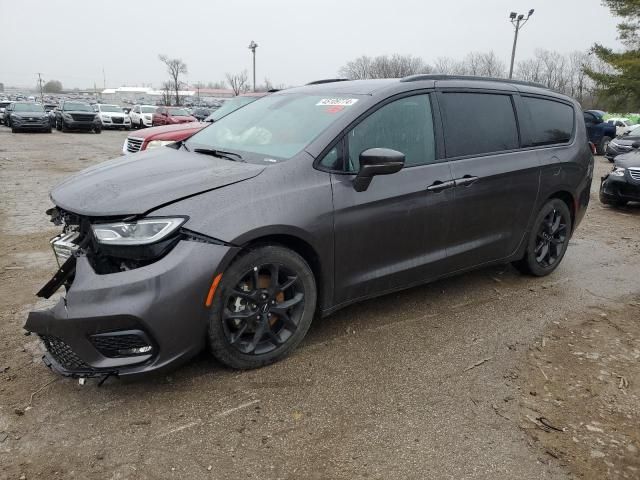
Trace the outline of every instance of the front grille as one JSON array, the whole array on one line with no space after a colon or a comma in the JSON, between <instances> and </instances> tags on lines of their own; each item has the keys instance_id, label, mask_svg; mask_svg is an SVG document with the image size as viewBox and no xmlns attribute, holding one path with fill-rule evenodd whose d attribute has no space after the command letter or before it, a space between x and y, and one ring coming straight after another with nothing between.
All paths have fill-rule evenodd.
<instances>
[{"instance_id":1,"label":"front grille","mask_svg":"<svg viewBox=\"0 0 640 480\"><path fill-rule=\"evenodd\" d=\"M124 118L122 117L111 117L111 119L112 123L117 124L123 124L124 122Z\"/></svg>"},{"instance_id":2,"label":"front grille","mask_svg":"<svg viewBox=\"0 0 640 480\"><path fill-rule=\"evenodd\" d=\"M124 357L149 354L152 348L148 341L140 335L132 333L123 333L119 334L100 334L91 336L90 341L102 355L112 358Z\"/></svg>"},{"instance_id":3,"label":"front grille","mask_svg":"<svg viewBox=\"0 0 640 480\"><path fill-rule=\"evenodd\" d=\"M71 347L56 337L48 335L41 335L40 337L50 355L63 367L68 370L88 370L92 368L78 357Z\"/></svg>"},{"instance_id":4,"label":"front grille","mask_svg":"<svg viewBox=\"0 0 640 480\"><path fill-rule=\"evenodd\" d=\"M128 137L127 142L127 151L130 153L134 153L140 151L142 145L144 141L143 139L132 137Z\"/></svg>"},{"instance_id":5,"label":"front grille","mask_svg":"<svg viewBox=\"0 0 640 480\"><path fill-rule=\"evenodd\" d=\"M632 168L631 168L628 170L631 177L633 179L637 181L640 181L640 169Z\"/></svg>"},{"instance_id":6,"label":"front grille","mask_svg":"<svg viewBox=\"0 0 640 480\"><path fill-rule=\"evenodd\" d=\"M72 117L74 121L93 121L96 115L92 114L71 114Z\"/></svg>"}]
</instances>

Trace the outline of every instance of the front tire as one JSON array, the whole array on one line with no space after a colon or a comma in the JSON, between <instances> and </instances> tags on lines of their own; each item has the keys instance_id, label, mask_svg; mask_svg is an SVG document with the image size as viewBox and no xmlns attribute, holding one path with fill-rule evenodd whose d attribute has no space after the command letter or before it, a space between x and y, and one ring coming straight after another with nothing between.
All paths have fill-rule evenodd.
<instances>
[{"instance_id":1,"label":"front tire","mask_svg":"<svg viewBox=\"0 0 640 480\"><path fill-rule=\"evenodd\" d=\"M527 244L524 257L520 260L513 263L515 267L523 273L535 276L545 276L553 272L560 263L564 256L571 236L572 222L570 211L566 204L561 199L551 199L545 203L539 212L534 222Z\"/></svg>"},{"instance_id":2,"label":"front tire","mask_svg":"<svg viewBox=\"0 0 640 480\"><path fill-rule=\"evenodd\" d=\"M317 297L315 277L304 259L293 251L277 245L266 245L254 249L236 259L224 273L215 295L209 321L209 343L211 351L215 358L228 367L239 369L253 369L273 363L283 358L296 348L306 334L314 317Z\"/></svg>"}]
</instances>

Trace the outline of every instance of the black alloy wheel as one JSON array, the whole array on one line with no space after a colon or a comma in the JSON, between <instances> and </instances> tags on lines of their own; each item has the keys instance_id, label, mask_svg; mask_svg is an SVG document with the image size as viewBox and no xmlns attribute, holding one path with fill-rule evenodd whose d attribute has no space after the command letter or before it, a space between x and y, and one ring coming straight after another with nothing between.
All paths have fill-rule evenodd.
<instances>
[{"instance_id":1,"label":"black alloy wheel","mask_svg":"<svg viewBox=\"0 0 640 480\"><path fill-rule=\"evenodd\" d=\"M312 272L302 257L294 252L279 246L264 246L251 251L234 262L223 275L212 310L209 333L211 349L215 357L227 366L244 369L260 367L278 360L295 348L306 334L314 315L316 299L315 282Z\"/></svg>"},{"instance_id":2,"label":"black alloy wheel","mask_svg":"<svg viewBox=\"0 0 640 480\"><path fill-rule=\"evenodd\" d=\"M553 208L544 218L538 230L535 250L534 250L538 264L545 268L553 266L559 259L563 251L563 248L567 240L567 224L561 213L557 210Z\"/></svg>"},{"instance_id":3,"label":"black alloy wheel","mask_svg":"<svg viewBox=\"0 0 640 480\"><path fill-rule=\"evenodd\" d=\"M572 233L572 219L568 206L561 199L551 199L542 207L537 216L530 235L524 257L520 261L514 262L514 266L524 273L536 276L545 276L554 271L560 263L566 251Z\"/></svg>"}]
</instances>

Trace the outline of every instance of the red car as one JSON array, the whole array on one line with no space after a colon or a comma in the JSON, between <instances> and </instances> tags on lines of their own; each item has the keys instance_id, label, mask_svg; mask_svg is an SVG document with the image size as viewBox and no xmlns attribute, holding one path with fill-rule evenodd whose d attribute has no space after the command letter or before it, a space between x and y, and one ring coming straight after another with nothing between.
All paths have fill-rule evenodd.
<instances>
[{"instance_id":1,"label":"red car","mask_svg":"<svg viewBox=\"0 0 640 480\"><path fill-rule=\"evenodd\" d=\"M208 125L207 123L193 121L188 123L159 126L133 132L126 139L123 146L123 154L135 153L139 151L164 146L182 140L186 139Z\"/></svg>"},{"instance_id":2,"label":"red car","mask_svg":"<svg viewBox=\"0 0 640 480\"><path fill-rule=\"evenodd\" d=\"M198 122L194 121L186 123L159 126L133 132L126 139L123 146L123 154L135 153L150 148L154 148L162 146L178 141L186 139L211 123L216 121L230 113L252 102L267 94L265 93L252 93L235 97L226 101L221 107L216 110L203 122Z\"/></svg>"},{"instance_id":3,"label":"red car","mask_svg":"<svg viewBox=\"0 0 640 480\"><path fill-rule=\"evenodd\" d=\"M171 125L194 122L198 121L195 117L191 116L187 110L179 107L158 107L156 111L152 116L152 126Z\"/></svg>"}]
</instances>

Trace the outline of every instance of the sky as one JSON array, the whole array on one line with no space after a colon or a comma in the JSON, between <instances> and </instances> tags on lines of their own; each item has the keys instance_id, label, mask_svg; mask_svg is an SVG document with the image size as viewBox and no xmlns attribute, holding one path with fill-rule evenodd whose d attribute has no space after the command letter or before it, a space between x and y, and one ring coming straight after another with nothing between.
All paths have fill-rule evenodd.
<instances>
[{"instance_id":1,"label":"sky","mask_svg":"<svg viewBox=\"0 0 640 480\"><path fill-rule=\"evenodd\" d=\"M250 77L252 66L248 44L253 40L259 44L256 54L256 74L258 84L266 77L274 84L297 85L318 79L335 77L343 64L361 55L411 54L432 62L443 55L461 59L471 51L493 51L508 65L513 39L513 28L508 19L509 11L524 13L534 7L535 13L520 33L516 61L531 56L537 48L568 52L587 49L596 42L619 49L615 27L618 22L598 0L466 0L440 1L418 0L179 0L0 0L0 82L10 86L34 86L40 71L45 80L59 79L65 88L103 86L105 76L107 87L146 85L159 86L167 77L164 66L158 59L159 54L182 58L189 68L185 80L191 84L222 80L227 72L235 73L246 69Z\"/></svg>"}]
</instances>

